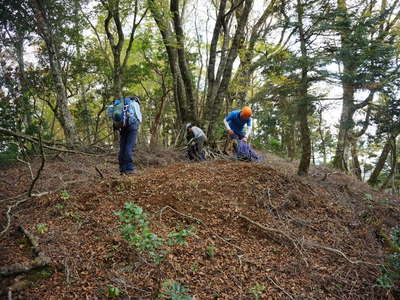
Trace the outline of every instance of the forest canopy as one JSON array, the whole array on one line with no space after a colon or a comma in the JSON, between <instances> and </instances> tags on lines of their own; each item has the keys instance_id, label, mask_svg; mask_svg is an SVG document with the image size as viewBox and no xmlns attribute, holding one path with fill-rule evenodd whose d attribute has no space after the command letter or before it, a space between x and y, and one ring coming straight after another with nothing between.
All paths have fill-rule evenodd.
<instances>
[{"instance_id":1,"label":"forest canopy","mask_svg":"<svg viewBox=\"0 0 400 300\"><path fill-rule=\"evenodd\" d=\"M225 134L222 120L228 112L246 105L253 109L255 122L251 143L258 149L299 161L298 174L307 176L310 164L328 165L348 172L376 187L398 189L397 140L399 133L399 35L400 1L372 0L267 0L133 0L68 1L64 0L2 0L0 7L0 162L4 163L39 152L40 145L74 151L95 152L113 148L115 144L112 126L104 111L113 100L130 95L137 95L141 100L143 119L139 135L139 144L146 148L173 147L180 143L187 122L198 125L207 133L212 149L218 151Z\"/></svg>"}]
</instances>

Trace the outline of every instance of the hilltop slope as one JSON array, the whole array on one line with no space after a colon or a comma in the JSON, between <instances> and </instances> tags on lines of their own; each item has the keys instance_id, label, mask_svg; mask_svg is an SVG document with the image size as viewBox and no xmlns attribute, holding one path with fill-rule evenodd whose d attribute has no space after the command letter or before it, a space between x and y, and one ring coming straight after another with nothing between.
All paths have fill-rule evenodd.
<instances>
[{"instance_id":1,"label":"hilltop slope","mask_svg":"<svg viewBox=\"0 0 400 300\"><path fill-rule=\"evenodd\" d=\"M59 191L31 199L19 205L14 212L17 216L9 230L3 237L0 261L4 265L32 260L32 255L16 225L22 226L37 237L41 249L51 260L51 268L47 268L48 276L41 277L25 288L15 293L21 299L104 299L111 284L123 291L122 299L152 299L165 288L160 287L162 282L173 280L188 288L190 295L195 295L197 299L253 299L258 288L262 299L306 298L311 299L369 299L383 297L386 291L376 286L376 279L380 274L379 264L383 263L384 245L378 234L399 223L399 202L376 192L352 178L325 168L313 168L309 178L301 178L293 174L293 164L270 156L262 163L250 163L222 160L199 163L169 162L162 166L144 168L140 174L129 177L120 177L113 171L112 158L105 158L100 165L97 159L70 157L62 160L49 161L38 186L39 191L51 190L51 181L63 177L65 193ZM153 232L162 237L175 230L190 227L196 234L187 238L188 246L174 246L161 265L154 264L146 256L137 254L120 235L118 218L113 213L119 211L128 200L142 207L150 216L150 225ZM6 170L8 183L22 170L13 168ZM10 200L1 203L2 215L1 224L6 224L5 213ZM14 276L0 280L0 286L11 286L15 281ZM15 187L27 186L29 180L25 177ZM16 192L10 184L6 193L8 198ZM38 230L38 224L44 224L46 230ZM96 174L94 166L98 167L100 173Z\"/></svg>"}]
</instances>

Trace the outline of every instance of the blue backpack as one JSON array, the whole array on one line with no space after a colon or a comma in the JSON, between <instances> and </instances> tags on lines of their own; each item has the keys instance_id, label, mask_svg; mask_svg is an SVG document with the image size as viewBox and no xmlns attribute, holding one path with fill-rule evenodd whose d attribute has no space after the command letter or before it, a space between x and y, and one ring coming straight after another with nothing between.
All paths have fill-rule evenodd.
<instances>
[{"instance_id":1,"label":"blue backpack","mask_svg":"<svg viewBox=\"0 0 400 300\"><path fill-rule=\"evenodd\" d=\"M137 97L127 97L129 98L118 99L114 100L112 105L108 106L107 111L107 115L112 119L114 128L120 129L129 125L135 122L140 123L141 121L141 116L139 104L139 101Z\"/></svg>"}]
</instances>

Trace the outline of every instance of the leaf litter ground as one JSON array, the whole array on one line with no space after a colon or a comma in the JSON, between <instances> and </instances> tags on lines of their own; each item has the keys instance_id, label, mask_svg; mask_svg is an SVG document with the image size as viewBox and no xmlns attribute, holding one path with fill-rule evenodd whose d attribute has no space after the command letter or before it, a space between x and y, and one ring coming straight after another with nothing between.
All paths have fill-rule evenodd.
<instances>
[{"instance_id":1,"label":"leaf litter ground","mask_svg":"<svg viewBox=\"0 0 400 300\"><path fill-rule=\"evenodd\" d=\"M19 281L29 282L23 288L14 290L13 299L106 299L110 285L122 291L119 299L154 299L163 291L162 282L173 280L186 287L196 299L255 299L250 291L259 288L260 299L370 299L391 297L375 283L385 254L385 246L379 235L399 223L399 202L388 195L376 192L353 178L322 167L313 167L309 178L294 176L295 165L282 159L270 156L262 163L250 163L227 160L217 160L200 163L182 162L179 154L161 152L156 155L139 151L138 160L141 172L135 176L121 177L115 171L116 166L113 156L93 157L70 155L49 159L36 188L36 192L53 191L48 194L29 199L11 210L10 228L1 238L0 265L29 262L33 255L27 240L18 230L18 226L23 226L37 237L42 251L51 258L52 263L48 268L15 276L0 278L0 285L4 290ZM154 264L148 257L140 255L121 238L118 219L114 212L121 210L125 201L131 201L142 207L149 215L152 231L163 238L171 231L192 227L196 234L188 238L188 246L174 246L161 265ZM0 170L6 175L0 183L0 201L2 229L7 222L7 209L13 203L11 198L27 190L31 182L29 169L23 164ZM32 165L33 173L39 167L39 161Z\"/></svg>"}]
</instances>

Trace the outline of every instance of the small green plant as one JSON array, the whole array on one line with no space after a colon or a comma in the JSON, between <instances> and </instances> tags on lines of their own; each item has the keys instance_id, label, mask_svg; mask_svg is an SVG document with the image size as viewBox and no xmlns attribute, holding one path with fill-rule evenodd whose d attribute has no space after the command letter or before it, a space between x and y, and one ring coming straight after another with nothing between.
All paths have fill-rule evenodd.
<instances>
[{"instance_id":1,"label":"small green plant","mask_svg":"<svg viewBox=\"0 0 400 300\"><path fill-rule=\"evenodd\" d=\"M207 255L210 259L214 258L216 251L216 247L214 246L207 246L206 252L207 250Z\"/></svg>"},{"instance_id":2,"label":"small green plant","mask_svg":"<svg viewBox=\"0 0 400 300\"><path fill-rule=\"evenodd\" d=\"M60 198L65 201L69 199L70 199L71 196L70 195L67 190L62 190L60 194Z\"/></svg>"},{"instance_id":3,"label":"small green plant","mask_svg":"<svg viewBox=\"0 0 400 300\"><path fill-rule=\"evenodd\" d=\"M162 283L162 290L163 290L160 296L161 299L178 300L192 300L193 298L192 296L188 295L187 296L188 291L189 290L179 283L174 281L167 281Z\"/></svg>"},{"instance_id":4,"label":"small green plant","mask_svg":"<svg viewBox=\"0 0 400 300\"><path fill-rule=\"evenodd\" d=\"M169 237L168 243L170 246L175 245L187 245L187 243L185 239L189 236L194 235L194 232L190 230L192 230L192 228L188 228L190 229L184 229L177 232L172 232L168 234L168 239Z\"/></svg>"},{"instance_id":5,"label":"small green plant","mask_svg":"<svg viewBox=\"0 0 400 300\"><path fill-rule=\"evenodd\" d=\"M382 233L381 234L383 238L387 243L391 252L387 258L386 264L382 268L382 275L377 280L379 286L388 290L395 289L399 286L400 274L400 227L396 227L391 231L390 236L388 236Z\"/></svg>"},{"instance_id":6,"label":"small green plant","mask_svg":"<svg viewBox=\"0 0 400 300\"><path fill-rule=\"evenodd\" d=\"M371 194L367 193L364 195L364 198L369 201L372 201L373 200L373 196Z\"/></svg>"},{"instance_id":7,"label":"small green plant","mask_svg":"<svg viewBox=\"0 0 400 300\"><path fill-rule=\"evenodd\" d=\"M66 217L70 217L76 220L76 221L80 221L81 220L81 216L71 211L70 212L66 212L65 215Z\"/></svg>"},{"instance_id":8,"label":"small green plant","mask_svg":"<svg viewBox=\"0 0 400 300\"><path fill-rule=\"evenodd\" d=\"M193 264L192 266L191 264L191 268L192 272L197 272L199 268L200 267L196 264Z\"/></svg>"},{"instance_id":9,"label":"small green plant","mask_svg":"<svg viewBox=\"0 0 400 300\"><path fill-rule=\"evenodd\" d=\"M64 209L65 206L63 204L59 203L54 206L57 210L61 210Z\"/></svg>"},{"instance_id":10,"label":"small green plant","mask_svg":"<svg viewBox=\"0 0 400 300\"><path fill-rule=\"evenodd\" d=\"M168 240L166 241L155 234L150 230L149 223L147 220L148 216L141 207L131 202L125 202L123 210L115 213L124 225L120 227L124 239L126 239L130 245L135 247L139 253L149 255L156 264L160 264L163 260L168 250L162 249L166 242L170 246L178 244L182 245L186 245L185 237L194 234L190 229L185 229L178 232L173 232L168 234Z\"/></svg>"},{"instance_id":11,"label":"small green plant","mask_svg":"<svg viewBox=\"0 0 400 300\"><path fill-rule=\"evenodd\" d=\"M43 234L47 232L48 230L48 226L45 224L37 224L36 226L36 230L39 234Z\"/></svg>"},{"instance_id":12,"label":"small green plant","mask_svg":"<svg viewBox=\"0 0 400 300\"><path fill-rule=\"evenodd\" d=\"M257 283L257 284L254 285L249 291L250 293L254 295L255 300L259 300L260 298L260 297L264 291L265 290L265 286Z\"/></svg>"},{"instance_id":13,"label":"small green plant","mask_svg":"<svg viewBox=\"0 0 400 300\"><path fill-rule=\"evenodd\" d=\"M125 189L125 185L122 183L118 184L116 187L116 191L119 192L123 192Z\"/></svg>"},{"instance_id":14,"label":"small green plant","mask_svg":"<svg viewBox=\"0 0 400 300\"><path fill-rule=\"evenodd\" d=\"M122 293L122 292L119 288L112 285L109 285L107 293L107 296L110 298L115 298L121 295Z\"/></svg>"},{"instance_id":15,"label":"small green plant","mask_svg":"<svg viewBox=\"0 0 400 300\"><path fill-rule=\"evenodd\" d=\"M27 279L31 281L37 281L50 278L52 275L54 271L49 267L44 267L44 268L36 270L31 273L27 276Z\"/></svg>"}]
</instances>

